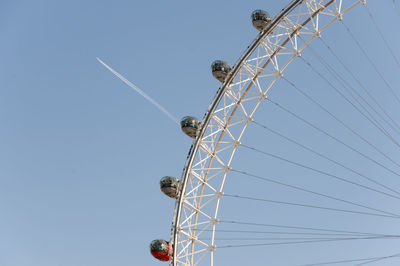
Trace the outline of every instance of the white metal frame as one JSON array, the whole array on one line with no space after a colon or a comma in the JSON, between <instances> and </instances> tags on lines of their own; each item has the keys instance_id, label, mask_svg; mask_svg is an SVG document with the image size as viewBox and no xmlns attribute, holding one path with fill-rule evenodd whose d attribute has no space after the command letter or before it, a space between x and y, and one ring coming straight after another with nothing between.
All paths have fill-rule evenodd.
<instances>
[{"instance_id":1,"label":"white metal frame","mask_svg":"<svg viewBox=\"0 0 400 266\"><path fill-rule=\"evenodd\" d=\"M181 180L182 184L182 192L176 202L171 232L171 245L173 252L169 265L197 265L201 262L208 263L205 259L209 256L209 265L213 265L213 255L216 249L215 242L215 229L218 222L218 212L220 200L223 196L223 190L232 159L248 124L260 103L267 98L267 93L277 79L282 77L284 71L295 57L301 56L301 51L316 37L320 37L320 33L336 20L341 20L344 14L360 3L365 4L365 0L292 0L272 21L269 27L255 38L239 59L228 77L217 92L203 119L200 134L191 147L186 161ZM302 41L302 46L297 42L300 37ZM206 237L207 241L201 239Z\"/></svg>"}]
</instances>

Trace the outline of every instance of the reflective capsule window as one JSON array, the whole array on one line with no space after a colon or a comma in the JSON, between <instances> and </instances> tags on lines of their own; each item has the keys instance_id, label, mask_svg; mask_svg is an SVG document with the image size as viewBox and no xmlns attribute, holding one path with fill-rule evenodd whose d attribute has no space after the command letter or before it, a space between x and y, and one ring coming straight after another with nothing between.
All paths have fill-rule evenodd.
<instances>
[{"instance_id":1,"label":"reflective capsule window","mask_svg":"<svg viewBox=\"0 0 400 266\"><path fill-rule=\"evenodd\" d=\"M169 176L164 176L160 181L160 188L163 193L169 197L174 198L178 198L180 189L180 182L177 178Z\"/></svg>"},{"instance_id":2,"label":"reflective capsule window","mask_svg":"<svg viewBox=\"0 0 400 266\"><path fill-rule=\"evenodd\" d=\"M150 252L152 255L154 257L159 260L164 261L168 261L169 259L169 242L168 242L164 240L156 239L158 240L153 240L150 245Z\"/></svg>"},{"instance_id":3,"label":"reflective capsule window","mask_svg":"<svg viewBox=\"0 0 400 266\"><path fill-rule=\"evenodd\" d=\"M187 135L192 138L196 138L200 128L200 122L194 117L188 116L184 116L186 117L183 117L180 123L182 131Z\"/></svg>"},{"instance_id":4,"label":"reflective capsule window","mask_svg":"<svg viewBox=\"0 0 400 266\"><path fill-rule=\"evenodd\" d=\"M217 60L213 62L211 66L212 73L215 78L221 82L224 82L227 76L231 70L231 68L226 62L219 60Z\"/></svg>"},{"instance_id":5,"label":"reflective capsule window","mask_svg":"<svg viewBox=\"0 0 400 266\"><path fill-rule=\"evenodd\" d=\"M253 25L257 30L262 31L268 26L271 21L272 20L270 16L266 11L260 10L256 10L252 12L251 17L251 18Z\"/></svg>"}]
</instances>

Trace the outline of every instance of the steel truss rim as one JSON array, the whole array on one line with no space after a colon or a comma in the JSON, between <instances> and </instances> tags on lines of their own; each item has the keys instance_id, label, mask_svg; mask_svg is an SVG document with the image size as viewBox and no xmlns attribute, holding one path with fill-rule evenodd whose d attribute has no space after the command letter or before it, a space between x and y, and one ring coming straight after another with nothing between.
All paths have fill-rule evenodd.
<instances>
[{"instance_id":1,"label":"steel truss rim","mask_svg":"<svg viewBox=\"0 0 400 266\"><path fill-rule=\"evenodd\" d=\"M182 191L175 204L173 219L171 229L171 236L170 245L174 247L170 265L197 265L194 261L195 250L193 252L195 240L192 240L190 258L190 263L188 264L177 260L178 234L183 231L180 223L181 217L182 207L186 193L187 184L197 152L201 147L204 135L209 125L214 113L220 102L230 88L239 72L246 66L245 62L251 55L262 43L265 39L280 23L286 19L288 15L300 5L305 3L316 4L321 7L310 14L308 18L298 24L298 27L294 27L288 38L283 43L283 48L290 39L311 22L313 18L323 12L326 8L334 3L338 13L327 23L322 27L316 32L298 49L298 53L308 46L315 37L319 37L319 33L326 29L330 25L334 22L342 19L342 15L357 5L361 3L365 4L365 0L351 0L352 3L346 9L342 9L342 4L343 0L291 0L287 6L273 19L271 23L265 31L260 33L250 44L242 55L238 59L225 81L217 91L202 120L202 126L198 136L191 145L189 152L187 156L181 179L182 185ZM214 216L210 222L212 225L212 233L211 244L208 249L206 248L198 252L204 252L206 256L209 250L210 258L210 265L213 265L214 238L215 226L218 222L216 219L221 195L219 195L216 203ZM269 57L266 64L258 72L253 78L250 86L255 87L254 81L257 77L273 59L277 52L276 49ZM252 116L260 103L260 100L254 108L249 116L249 120L244 124L239 139L241 138ZM232 146L232 152L226 169L224 175L229 171L229 165L240 142L238 141L238 145ZM235 110L239 107L241 100L247 95L246 89L240 96L236 103ZM300 55L300 54L291 57L282 69L282 72L292 62L294 58ZM220 133L219 141L215 145L214 154L222 137L226 133L223 129ZM274 79L265 91L265 96L277 78ZM196 221L200 212L200 208L196 212ZM225 181L225 176L220 187L222 188ZM195 222L194 233L197 229L197 223ZM231 118L236 111L233 111L230 115ZM207 186L205 181L203 187ZM227 123L226 128L229 128ZM199 200L201 203L201 196Z\"/></svg>"}]
</instances>

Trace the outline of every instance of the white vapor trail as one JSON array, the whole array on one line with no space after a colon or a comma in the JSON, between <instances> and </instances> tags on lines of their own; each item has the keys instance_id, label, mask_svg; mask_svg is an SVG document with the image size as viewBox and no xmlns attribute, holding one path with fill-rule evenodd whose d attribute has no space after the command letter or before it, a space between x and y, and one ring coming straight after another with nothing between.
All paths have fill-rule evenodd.
<instances>
[{"instance_id":1,"label":"white vapor trail","mask_svg":"<svg viewBox=\"0 0 400 266\"><path fill-rule=\"evenodd\" d=\"M177 124L179 125L178 119L170 113L163 107L157 102L140 89L120 74L113 69L100 59L101 58L96 57L97 60L111 72L115 75L130 87L138 93L155 106Z\"/></svg>"}]
</instances>

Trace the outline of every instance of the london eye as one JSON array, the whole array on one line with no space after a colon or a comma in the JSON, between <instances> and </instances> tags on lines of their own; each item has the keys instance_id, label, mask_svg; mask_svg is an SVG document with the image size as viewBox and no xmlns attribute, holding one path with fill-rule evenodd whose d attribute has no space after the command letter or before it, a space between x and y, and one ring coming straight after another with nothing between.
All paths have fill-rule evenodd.
<instances>
[{"instance_id":1,"label":"london eye","mask_svg":"<svg viewBox=\"0 0 400 266\"><path fill-rule=\"evenodd\" d=\"M150 246L151 252L155 257L174 265L268 265L272 256L283 265L398 265L400 260L398 223L400 216L400 179L399 63L395 48L388 33L398 34L381 27L374 14L374 6L379 5L379 1L371 1L371 5L364 0L291 0L276 16L270 16L267 11L255 10L249 17L258 34L234 64L218 59L211 64L211 73L220 85L202 119L187 115L181 121L181 129L193 141L186 159L181 177L162 177L159 187L171 200L175 200L170 239L153 241ZM370 48L364 36L377 39L381 46ZM398 25L400 16L392 16L393 25ZM251 250L250 255L241 256L241 249ZM362 62L362 67L354 68L354 62ZM360 37L359 31L368 31Z\"/></svg>"}]
</instances>

